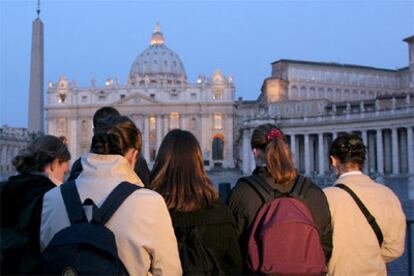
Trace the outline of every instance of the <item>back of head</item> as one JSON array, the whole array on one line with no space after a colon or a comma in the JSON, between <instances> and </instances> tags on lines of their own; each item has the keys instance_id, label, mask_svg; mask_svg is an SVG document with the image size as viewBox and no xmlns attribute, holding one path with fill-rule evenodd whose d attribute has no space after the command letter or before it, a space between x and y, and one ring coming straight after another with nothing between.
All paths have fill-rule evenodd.
<instances>
[{"instance_id":1,"label":"back of head","mask_svg":"<svg viewBox=\"0 0 414 276\"><path fill-rule=\"evenodd\" d=\"M93 124L94 128L96 128L98 121L106 118L112 116L120 115L119 111L114 108L109 106L106 106L99 109L94 113L93 120Z\"/></svg>"},{"instance_id":2,"label":"back of head","mask_svg":"<svg viewBox=\"0 0 414 276\"><path fill-rule=\"evenodd\" d=\"M22 174L44 172L45 167L56 159L63 162L65 161L69 161L71 157L67 147L65 143L60 139L54 136L50 135L44 135L34 140L27 148L23 150L13 159L12 163L18 172Z\"/></svg>"},{"instance_id":3,"label":"back of head","mask_svg":"<svg viewBox=\"0 0 414 276\"><path fill-rule=\"evenodd\" d=\"M92 153L101 154L116 154L125 156L129 149L134 149L138 150L138 154L140 153L142 144L142 137L141 133L132 120L125 116L117 115L119 116L111 116L99 121L99 132L95 133L92 139L91 150Z\"/></svg>"},{"instance_id":4,"label":"back of head","mask_svg":"<svg viewBox=\"0 0 414 276\"><path fill-rule=\"evenodd\" d=\"M176 129L169 132L163 140L155 161L154 167L151 173L151 185L153 189L161 194L165 199L169 209L185 212L195 211L202 208L210 205L212 201L218 198L218 194L204 170L201 149L197 140L190 132L184 130Z\"/></svg>"},{"instance_id":5,"label":"back of head","mask_svg":"<svg viewBox=\"0 0 414 276\"><path fill-rule=\"evenodd\" d=\"M360 136L356 134L348 133L337 137L333 142L331 146L329 151L329 155L335 157L342 165L347 166L356 166L360 171L363 168L365 160L366 152L366 148Z\"/></svg>"},{"instance_id":6,"label":"back of head","mask_svg":"<svg viewBox=\"0 0 414 276\"><path fill-rule=\"evenodd\" d=\"M291 152L289 147L286 143L284 134L278 127L272 124L263 124L254 129L251 140L251 147L264 153L264 158L268 170L277 183L282 184L287 184L295 180L297 174Z\"/></svg>"}]
</instances>

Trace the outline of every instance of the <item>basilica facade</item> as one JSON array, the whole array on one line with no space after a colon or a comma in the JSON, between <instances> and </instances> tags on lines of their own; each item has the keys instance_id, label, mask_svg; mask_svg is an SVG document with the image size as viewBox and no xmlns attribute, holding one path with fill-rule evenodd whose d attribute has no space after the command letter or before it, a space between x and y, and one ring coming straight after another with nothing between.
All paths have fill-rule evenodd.
<instances>
[{"instance_id":1,"label":"basilica facade","mask_svg":"<svg viewBox=\"0 0 414 276\"><path fill-rule=\"evenodd\" d=\"M414 117L414 37L405 39L409 49L409 66L395 70L356 65L279 59L272 64L271 75L264 80L258 100L250 101L235 98L235 87L230 76L225 76L218 70L208 77L200 75L195 83L190 83L187 79L183 63L177 54L167 47L158 25L152 35L149 47L140 54L132 64L127 83L122 84L116 79L108 79L104 85L98 86L93 80L90 87L80 87L74 82L62 77L55 83L49 82L46 122L48 133L60 136L65 136L68 140L71 153L76 157L88 150L92 135L92 116L99 107L110 105L118 109L121 113L130 117L143 132L143 153L151 166L162 139L170 129L179 128L191 131L199 141L203 152L206 169L215 167L238 168L246 175L254 169L255 164L250 145L251 132L258 125L264 123L275 123L283 129L293 152L298 170L306 175L329 175L328 148L333 139L344 132L355 132L360 134L368 148L366 172L379 177L389 175L414 175L414 156L413 139Z\"/></svg>"},{"instance_id":2,"label":"basilica facade","mask_svg":"<svg viewBox=\"0 0 414 276\"><path fill-rule=\"evenodd\" d=\"M143 154L150 165L154 162L155 156L163 138L170 129L181 128L191 131L198 138L204 157L204 162L207 169L215 166L229 168L234 167L233 136L235 127L234 118L235 89L231 76L226 77L217 69L209 78L201 74L195 83L190 83L187 78L183 63L177 54L166 46L164 37L157 24L150 40L150 46L146 49L133 61L127 83L122 85L117 79L108 79L103 86L98 86L93 80L90 87L78 87L74 81L70 82L63 76L57 83L50 82L48 86L48 102L46 110L47 132L58 136L65 136L68 140L70 152L76 157L87 151L92 137L92 116L97 109L104 106L112 106L118 109L120 113L129 117L134 121L143 134Z\"/></svg>"}]
</instances>

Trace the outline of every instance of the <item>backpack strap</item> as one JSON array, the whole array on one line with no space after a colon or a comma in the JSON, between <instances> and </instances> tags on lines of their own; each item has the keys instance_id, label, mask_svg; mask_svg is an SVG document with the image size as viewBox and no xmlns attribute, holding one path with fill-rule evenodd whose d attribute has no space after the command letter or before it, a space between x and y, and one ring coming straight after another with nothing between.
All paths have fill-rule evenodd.
<instances>
[{"instance_id":1,"label":"backpack strap","mask_svg":"<svg viewBox=\"0 0 414 276\"><path fill-rule=\"evenodd\" d=\"M245 181L254 189L261 199L263 203L267 203L275 198L275 192L272 188L263 178L258 175L253 175L240 179Z\"/></svg>"},{"instance_id":2,"label":"backpack strap","mask_svg":"<svg viewBox=\"0 0 414 276\"><path fill-rule=\"evenodd\" d=\"M342 189L349 193L356 203L364 215L375 233L379 243L380 248L383 242L383 235L381 230L375 219L359 198L349 187L343 184L337 184L334 186Z\"/></svg>"},{"instance_id":3,"label":"backpack strap","mask_svg":"<svg viewBox=\"0 0 414 276\"><path fill-rule=\"evenodd\" d=\"M102 224L106 224L115 212L129 195L135 191L141 188L137 185L127 182L123 182L116 186L113 190L108 196L107 198L99 209L100 211L100 220Z\"/></svg>"},{"instance_id":4,"label":"backpack strap","mask_svg":"<svg viewBox=\"0 0 414 276\"><path fill-rule=\"evenodd\" d=\"M288 193L292 196L303 200L304 199L304 195L306 191L309 187L311 182L310 183L310 179L298 174L296 178L295 182L290 192Z\"/></svg>"},{"instance_id":5,"label":"backpack strap","mask_svg":"<svg viewBox=\"0 0 414 276\"><path fill-rule=\"evenodd\" d=\"M71 225L78 223L86 222L87 220L79 194L75 184L75 180L71 180L60 185L60 189L65 207L70 221Z\"/></svg>"}]
</instances>

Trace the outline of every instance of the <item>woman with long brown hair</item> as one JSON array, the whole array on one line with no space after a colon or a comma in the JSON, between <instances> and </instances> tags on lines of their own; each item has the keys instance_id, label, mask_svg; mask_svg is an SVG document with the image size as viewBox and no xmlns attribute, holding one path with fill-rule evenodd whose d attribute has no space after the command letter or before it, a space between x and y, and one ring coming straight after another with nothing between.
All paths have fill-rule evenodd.
<instances>
[{"instance_id":1,"label":"woman with long brown hair","mask_svg":"<svg viewBox=\"0 0 414 276\"><path fill-rule=\"evenodd\" d=\"M303 185L297 194L309 210L319 231L320 239L325 256L326 262L329 260L332 248L332 230L331 230L329 209L326 198L322 190L317 186L302 176L298 175L290 149L286 142L283 132L276 126L272 124L263 124L254 129L251 139L251 145L256 163L256 167L251 176L239 179L235 187L229 200L229 207L235 216L241 251L244 253L244 259L247 261L248 243L252 228L259 210L269 201L264 201L264 197L258 191L262 191L269 194L269 198L273 199L289 194L293 194L293 189L299 188L299 185ZM245 262L245 272L249 271Z\"/></svg>"},{"instance_id":2,"label":"woman with long brown hair","mask_svg":"<svg viewBox=\"0 0 414 276\"><path fill-rule=\"evenodd\" d=\"M194 274L203 275L236 274L241 273L241 261L240 252L236 237L233 217L225 205L219 198L218 193L204 170L201 149L195 137L188 131L176 129L169 132L164 139L159 149L151 175L151 187L164 197L171 216L180 251L180 256L184 274L189 275Z\"/></svg>"}]
</instances>

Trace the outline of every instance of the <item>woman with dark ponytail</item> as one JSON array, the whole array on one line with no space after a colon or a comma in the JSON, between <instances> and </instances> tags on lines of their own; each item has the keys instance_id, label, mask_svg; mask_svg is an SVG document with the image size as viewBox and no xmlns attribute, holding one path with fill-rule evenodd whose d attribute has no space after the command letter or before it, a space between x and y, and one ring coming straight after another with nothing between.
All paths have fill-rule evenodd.
<instances>
[{"instance_id":1,"label":"woman with dark ponytail","mask_svg":"<svg viewBox=\"0 0 414 276\"><path fill-rule=\"evenodd\" d=\"M304 204L308 208L319 231L323 252L325 255L326 262L329 260L332 248L332 235L329 209L326 198L320 188L307 179L302 176L298 175L290 149L285 140L284 134L279 128L272 124L263 124L254 129L251 140L251 145L256 163L256 168L251 176L239 179L235 187L229 200L229 206L235 216L241 250L245 255L247 261L248 243L250 234L257 215L259 211L264 205L263 196L259 194L258 190L268 193L273 198L276 196L290 193L300 185L303 185L298 196L300 196ZM247 274L248 270L246 265L245 269Z\"/></svg>"},{"instance_id":2,"label":"woman with dark ponytail","mask_svg":"<svg viewBox=\"0 0 414 276\"><path fill-rule=\"evenodd\" d=\"M64 181L64 175L68 169L68 162L71 157L66 145L57 137L50 135L44 135L34 140L27 148L23 150L13 159L12 163L19 174L11 177L1 186L1 221L2 243L1 266L1 274L24 274L29 272L32 268L34 258L39 255L40 251L39 244L39 234L40 218L42 199L43 194L60 184Z\"/></svg>"},{"instance_id":3,"label":"woman with dark ponytail","mask_svg":"<svg viewBox=\"0 0 414 276\"><path fill-rule=\"evenodd\" d=\"M150 274L163 275L181 275L181 267L176 240L170 217L163 197L156 192L145 188L141 188L132 192L124 201L105 225L112 231L115 237L119 257L130 275L146 275ZM81 158L83 170L75 181L76 188L83 203L89 197L99 208L111 192L122 182L127 182L142 187L144 186L141 180L133 170L138 156L141 152L142 138L141 132L129 118L124 116L112 116L99 121L99 130L93 136L90 153L84 154ZM40 235L42 251L48 245L56 233L70 225L60 189L56 187L44 195Z\"/></svg>"}]
</instances>

